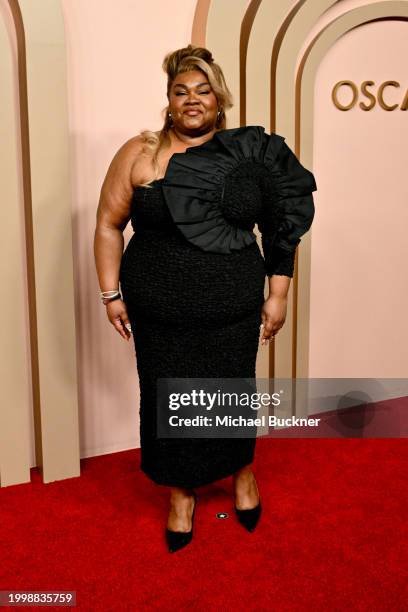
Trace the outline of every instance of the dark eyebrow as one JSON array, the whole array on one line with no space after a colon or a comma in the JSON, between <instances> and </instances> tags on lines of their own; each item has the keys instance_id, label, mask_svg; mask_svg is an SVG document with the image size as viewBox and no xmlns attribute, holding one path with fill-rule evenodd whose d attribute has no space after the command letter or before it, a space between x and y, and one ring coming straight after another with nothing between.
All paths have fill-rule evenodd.
<instances>
[{"instance_id":1,"label":"dark eyebrow","mask_svg":"<svg viewBox=\"0 0 408 612\"><path fill-rule=\"evenodd\" d=\"M210 85L209 82L202 82L204 83L200 83L196 86L199 87L206 85ZM175 84L174 87L182 87L186 89L187 89L186 85L182 84Z\"/></svg>"}]
</instances>

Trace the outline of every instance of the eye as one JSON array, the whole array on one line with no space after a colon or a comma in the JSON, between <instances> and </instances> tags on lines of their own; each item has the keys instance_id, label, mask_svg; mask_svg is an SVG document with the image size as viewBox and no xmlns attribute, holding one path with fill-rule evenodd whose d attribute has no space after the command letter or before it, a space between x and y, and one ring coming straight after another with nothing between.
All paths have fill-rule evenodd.
<instances>
[{"instance_id":1,"label":"eye","mask_svg":"<svg viewBox=\"0 0 408 612\"><path fill-rule=\"evenodd\" d=\"M205 90L203 91L199 91L198 94L201 95L209 95L211 92L211 90ZM186 95L186 92L181 91L177 91L176 93L175 91L175 96L177 96Z\"/></svg>"}]
</instances>

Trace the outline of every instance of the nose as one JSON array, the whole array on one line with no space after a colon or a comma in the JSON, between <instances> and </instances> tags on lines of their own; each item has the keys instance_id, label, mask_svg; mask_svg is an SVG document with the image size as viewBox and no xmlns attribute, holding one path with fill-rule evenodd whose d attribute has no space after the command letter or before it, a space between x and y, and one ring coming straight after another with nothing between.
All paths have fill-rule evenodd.
<instances>
[{"instance_id":1,"label":"nose","mask_svg":"<svg viewBox=\"0 0 408 612\"><path fill-rule=\"evenodd\" d=\"M198 95L192 92L189 92L186 99L186 103L189 104L195 104L199 103Z\"/></svg>"}]
</instances>

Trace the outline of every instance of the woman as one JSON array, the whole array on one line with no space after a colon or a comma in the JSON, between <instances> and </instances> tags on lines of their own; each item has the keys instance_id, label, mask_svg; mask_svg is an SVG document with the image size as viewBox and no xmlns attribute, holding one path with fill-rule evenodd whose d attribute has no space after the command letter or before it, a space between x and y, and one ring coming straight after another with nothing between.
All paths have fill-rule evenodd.
<instances>
[{"instance_id":1,"label":"woman","mask_svg":"<svg viewBox=\"0 0 408 612\"><path fill-rule=\"evenodd\" d=\"M172 552L191 542L196 497L195 488L232 474L236 517L249 532L254 529L261 513L260 497L252 467L256 438L214 439L163 439L156 435L156 382L158 378L254 378L258 343L266 344L284 324L287 310L287 295L293 271L295 250L300 238L310 227L314 214L312 191L316 190L313 174L303 168L281 136L266 134L262 126L226 129L226 112L233 104L221 69L208 50L190 45L166 56L163 66L168 78L166 119L159 133L145 131L126 142L113 157L101 190L94 244L96 266L103 300L109 320L124 339L134 338L141 395L140 408L141 468L155 483L170 486L170 509L166 530L168 548ZM123 254L123 231L130 219L134 233ZM263 258L253 229L256 222L262 236ZM264 297L265 275L269 276L269 298Z\"/></svg>"}]
</instances>

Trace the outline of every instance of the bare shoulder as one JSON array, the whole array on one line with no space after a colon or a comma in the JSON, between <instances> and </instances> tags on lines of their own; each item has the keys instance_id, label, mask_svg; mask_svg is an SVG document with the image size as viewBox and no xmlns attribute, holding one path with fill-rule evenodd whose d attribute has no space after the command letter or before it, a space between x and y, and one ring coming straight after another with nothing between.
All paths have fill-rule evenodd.
<instances>
[{"instance_id":1,"label":"bare shoulder","mask_svg":"<svg viewBox=\"0 0 408 612\"><path fill-rule=\"evenodd\" d=\"M152 158L159 140L159 132L146 131L137 137L137 152L134 159L131 176L132 183L134 187L150 180L153 172L154 172Z\"/></svg>"},{"instance_id":2,"label":"bare shoulder","mask_svg":"<svg viewBox=\"0 0 408 612\"><path fill-rule=\"evenodd\" d=\"M120 148L115 155L108 170L107 179L111 178L114 180L120 179L126 182L130 190L150 179L153 171L152 160L153 155L159 140L159 132L155 132L146 130L146 131L126 141Z\"/></svg>"},{"instance_id":3,"label":"bare shoulder","mask_svg":"<svg viewBox=\"0 0 408 612\"><path fill-rule=\"evenodd\" d=\"M123 175L129 174L129 172L143 151L144 141L143 137L140 135L131 138L124 143L116 152L110 164L107 175L118 173L123 173Z\"/></svg>"},{"instance_id":4,"label":"bare shoulder","mask_svg":"<svg viewBox=\"0 0 408 612\"><path fill-rule=\"evenodd\" d=\"M117 227L125 226L130 216L130 205L134 190L132 180L132 172L136 161L141 154L143 147L143 138L140 136L135 136L126 141L116 152L110 163L101 188L97 217L102 220L107 224Z\"/></svg>"},{"instance_id":5,"label":"bare shoulder","mask_svg":"<svg viewBox=\"0 0 408 612\"><path fill-rule=\"evenodd\" d=\"M118 149L109 165L102 187L102 192L115 193L122 192L124 197L132 195L134 187L139 184L144 182L145 178L151 174L152 159L152 146L147 145L147 137L143 133L129 139ZM158 133L153 132L148 132L156 138Z\"/></svg>"}]
</instances>

